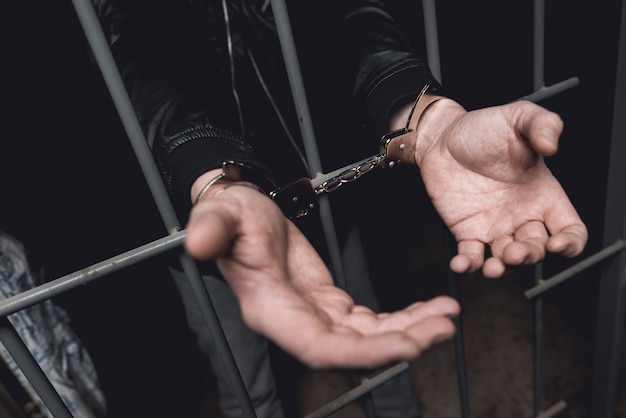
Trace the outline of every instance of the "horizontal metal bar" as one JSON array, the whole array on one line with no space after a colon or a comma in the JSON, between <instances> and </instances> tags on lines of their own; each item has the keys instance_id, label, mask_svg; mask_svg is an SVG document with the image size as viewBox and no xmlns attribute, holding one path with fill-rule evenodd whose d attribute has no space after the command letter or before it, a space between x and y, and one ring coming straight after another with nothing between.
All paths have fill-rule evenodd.
<instances>
[{"instance_id":1,"label":"horizontal metal bar","mask_svg":"<svg viewBox=\"0 0 626 418\"><path fill-rule=\"evenodd\" d=\"M545 99L555 95L564 91L570 89L579 85L579 78L575 77L570 78L550 86L544 87L526 96L521 97L517 100L528 100L534 102L538 102Z\"/></svg>"},{"instance_id":2,"label":"horizontal metal bar","mask_svg":"<svg viewBox=\"0 0 626 418\"><path fill-rule=\"evenodd\" d=\"M370 378L364 379L361 384L337 398L328 403L322 407L305 416L305 418L316 418L327 417L375 389L377 387L383 384L408 369L409 365L407 361L399 363L385 370Z\"/></svg>"},{"instance_id":3,"label":"horizontal metal bar","mask_svg":"<svg viewBox=\"0 0 626 418\"><path fill-rule=\"evenodd\" d=\"M559 273L548 279L542 281L536 286L524 292L524 296L529 300L540 295L569 278L624 249L626 245L623 240L617 240L615 243L606 247L602 250L598 252L569 268Z\"/></svg>"},{"instance_id":4,"label":"horizontal metal bar","mask_svg":"<svg viewBox=\"0 0 626 418\"><path fill-rule=\"evenodd\" d=\"M108 259L88 267L38 286L6 299L0 301L0 317L9 315L27 307L34 305L66 291L87 283L95 279L111 273L181 245L187 232L183 230Z\"/></svg>"}]
</instances>

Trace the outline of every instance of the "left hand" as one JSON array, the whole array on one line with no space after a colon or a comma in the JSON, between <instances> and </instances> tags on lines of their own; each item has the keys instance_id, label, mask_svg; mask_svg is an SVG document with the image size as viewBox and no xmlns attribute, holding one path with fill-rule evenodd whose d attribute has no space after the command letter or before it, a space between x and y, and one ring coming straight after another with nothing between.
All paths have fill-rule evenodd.
<instances>
[{"instance_id":1,"label":"left hand","mask_svg":"<svg viewBox=\"0 0 626 418\"><path fill-rule=\"evenodd\" d=\"M420 167L423 181L436 209L458 242L458 253L450 262L451 269L457 273L474 272L482 266L484 276L494 278L504 275L507 265L520 265L537 263L545 257L546 250L571 257L581 253L587 241L587 230L562 187L547 167L543 157L555 154L564 124L558 115L527 100L468 112L451 99L442 99L435 103L423 116L417 128L417 142L415 146L415 160ZM485 260L485 244L490 246L492 256Z\"/></svg>"}]
</instances>

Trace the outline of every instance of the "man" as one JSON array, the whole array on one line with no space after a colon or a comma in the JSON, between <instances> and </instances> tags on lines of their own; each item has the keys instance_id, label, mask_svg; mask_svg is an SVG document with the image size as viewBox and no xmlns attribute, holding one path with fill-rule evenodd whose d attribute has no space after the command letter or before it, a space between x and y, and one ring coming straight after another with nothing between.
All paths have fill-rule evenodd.
<instances>
[{"instance_id":1,"label":"man","mask_svg":"<svg viewBox=\"0 0 626 418\"><path fill-rule=\"evenodd\" d=\"M392 313L379 313L359 249L357 221L339 213L341 255L358 254L346 265L350 295L334 285L315 221L304 219L291 220L268 195L278 186L308 174L297 132L269 1L176 1L172 0L120 2L93 0L141 122L180 217L187 221L186 250L197 260L215 262L205 265L205 280L259 416L282 417L266 352L265 336L309 367L374 368L413 358L437 342L450 338L455 330L451 319L460 312L456 300L443 296ZM541 157L555 153L563 123L557 115L527 101L469 112L451 98L414 53L381 2L374 0L291 3L290 13L319 136L325 163L332 169L364 157L383 134L408 127L387 144L385 164L416 165L435 208L458 241L458 252L449 267L459 274L481 270L486 277L500 277L508 266L540 262L547 250L573 257L581 252L587 239L586 229L556 179L550 174ZM220 375L211 337L206 331L186 277L174 269L173 273L184 300L189 322ZM379 416L416 416L416 407L396 401L390 407L384 387L372 395ZM236 400L221 381L222 405L226 415L237 414ZM228 160L248 174L244 177L232 175L221 167ZM385 390L396 393L394 384L408 386L399 379ZM485 245L490 245L490 256L485 260Z\"/></svg>"}]
</instances>

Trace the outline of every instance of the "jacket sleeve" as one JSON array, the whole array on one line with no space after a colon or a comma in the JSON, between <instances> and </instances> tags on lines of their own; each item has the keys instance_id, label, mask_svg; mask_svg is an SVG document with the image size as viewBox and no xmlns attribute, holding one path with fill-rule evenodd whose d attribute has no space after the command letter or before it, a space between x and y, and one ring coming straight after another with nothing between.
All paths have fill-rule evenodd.
<instances>
[{"instance_id":1,"label":"jacket sleeve","mask_svg":"<svg viewBox=\"0 0 626 418\"><path fill-rule=\"evenodd\" d=\"M267 174L267 170L257 159L251 147L238 132L236 112L224 73L224 50L216 49L216 45L226 44L215 39L223 34L223 22L214 17L220 13L213 13L204 7L194 7L192 2L177 0L93 0L94 7L135 110L173 202L183 216L190 210L190 187L200 174L217 167L225 160L232 160L250 165Z\"/></svg>"},{"instance_id":2,"label":"jacket sleeve","mask_svg":"<svg viewBox=\"0 0 626 418\"><path fill-rule=\"evenodd\" d=\"M228 76L223 69L228 68L225 39L218 40L225 33L222 12L210 8L220 6L220 1L152 0L92 0L101 23L160 171L176 206L184 214L189 210L191 185L201 173L219 166L224 159L246 163L269 175L269 170L258 158L252 148L238 132L237 111L233 104ZM298 23L310 41L304 43L332 57L352 93L353 115L374 128L378 137L386 132L390 114L398 105L411 101L426 82L438 86L424 62L416 58L393 18L379 0L320 0L316 2L289 2L290 7L303 17Z\"/></svg>"},{"instance_id":3,"label":"jacket sleeve","mask_svg":"<svg viewBox=\"0 0 626 418\"><path fill-rule=\"evenodd\" d=\"M426 84L430 84L430 92L446 95L445 91L431 73L425 61L416 56L412 46L402 33L397 23L380 0L353 0L332 3L341 4L338 17L339 21L340 57L343 66L353 69L353 79L352 102L353 112L365 123L371 124L379 136L387 132L390 115L397 107L415 99L416 95Z\"/></svg>"}]
</instances>

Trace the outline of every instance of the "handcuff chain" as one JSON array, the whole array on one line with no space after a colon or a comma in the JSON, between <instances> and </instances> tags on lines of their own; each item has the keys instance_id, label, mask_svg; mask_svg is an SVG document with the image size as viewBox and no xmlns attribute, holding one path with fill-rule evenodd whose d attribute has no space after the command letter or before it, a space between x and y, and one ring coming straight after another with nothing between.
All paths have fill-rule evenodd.
<instances>
[{"instance_id":1,"label":"handcuff chain","mask_svg":"<svg viewBox=\"0 0 626 418\"><path fill-rule=\"evenodd\" d=\"M343 184L355 181L363 175L368 173L378 166L380 166L385 160L385 155L381 154L377 154L364 161L359 162L354 166L347 169L336 176L324 182L314 189L316 195L323 193L327 193L332 192L340 188Z\"/></svg>"},{"instance_id":2,"label":"handcuff chain","mask_svg":"<svg viewBox=\"0 0 626 418\"><path fill-rule=\"evenodd\" d=\"M377 166L390 167L394 165L394 161L387 161L387 146L391 140L410 131L409 126L414 111L419 101L429 88L430 84L426 84L420 91L415 100L408 116L405 127L389 133L383 136L380 145L381 146L380 153L363 162L357 162L354 166L347 169L336 176L324 182L314 189L315 194L326 193L334 191L338 189L344 184L357 180L364 174L368 173Z\"/></svg>"}]
</instances>

